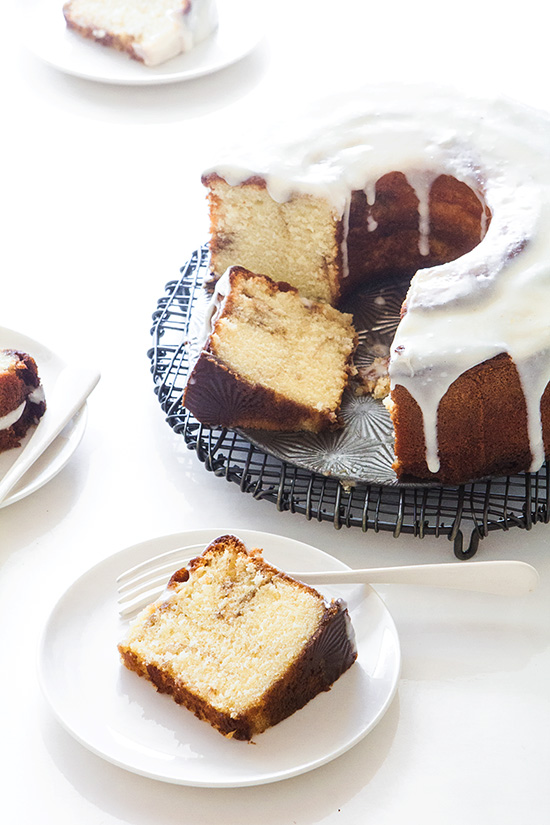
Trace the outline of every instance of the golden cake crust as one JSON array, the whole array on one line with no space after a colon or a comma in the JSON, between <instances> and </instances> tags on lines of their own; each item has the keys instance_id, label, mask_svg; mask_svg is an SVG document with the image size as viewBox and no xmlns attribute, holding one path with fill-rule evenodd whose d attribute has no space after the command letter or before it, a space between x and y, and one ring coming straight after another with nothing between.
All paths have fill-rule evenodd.
<instances>
[{"instance_id":1,"label":"golden cake crust","mask_svg":"<svg viewBox=\"0 0 550 825\"><path fill-rule=\"evenodd\" d=\"M463 373L451 386L441 401L438 412L438 439L440 468L435 476L441 483L452 484L465 483L477 477L493 475L506 475L522 471L529 466L530 454L527 432L527 417L525 399L514 363L508 354L502 354ZM395 429L397 461L395 467L398 476L405 481L422 479L430 475L427 467L422 415L419 407L407 390L397 384L392 393L392 419ZM550 453L550 387L547 387L542 399L541 408L546 453Z\"/></svg>"}]
</instances>

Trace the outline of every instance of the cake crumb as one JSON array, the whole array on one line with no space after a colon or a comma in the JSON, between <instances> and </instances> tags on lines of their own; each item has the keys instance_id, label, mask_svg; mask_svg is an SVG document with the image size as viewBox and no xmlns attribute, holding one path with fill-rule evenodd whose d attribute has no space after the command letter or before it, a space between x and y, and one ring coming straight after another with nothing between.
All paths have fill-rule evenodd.
<instances>
[{"instance_id":1,"label":"cake crumb","mask_svg":"<svg viewBox=\"0 0 550 825\"><path fill-rule=\"evenodd\" d=\"M389 356L384 357L376 357L368 367L359 367L357 371L358 382L356 386L356 394L360 396L370 394L376 399L383 399L388 396L390 392L389 361Z\"/></svg>"}]
</instances>

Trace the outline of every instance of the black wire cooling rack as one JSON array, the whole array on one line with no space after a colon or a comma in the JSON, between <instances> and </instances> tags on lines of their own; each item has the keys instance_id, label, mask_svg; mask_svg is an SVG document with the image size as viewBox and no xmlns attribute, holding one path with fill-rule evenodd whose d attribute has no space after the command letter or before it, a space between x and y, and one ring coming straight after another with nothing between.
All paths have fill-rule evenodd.
<instances>
[{"instance_id":1,"label":"black wire cooling rack","mask_svg":"<svg viewBox=\"0 0 550 825\"><path fill-rule=\"evenodd\" d=\"M194 307L209 273L207 248L203 247L194 252L177 279L169 282L153 316L152 346L148 353L157 396L168 423L176 434L183 436L189 449L194 451L207 470L238 485L242 491L275 504L278 510L302 514L308 519L332 522L335 528L356 527L364 531L390 531L396 538L403 534L421 537L428 535L446 537L452 544L457 559L468 559L476 553L480 540L493 531L517 527L529 529L538 522L547 523L550 517L549 462L538 472L491 479L454 487L362 484L349 485L333 477L327 477L293 465L268 454L252 444L239 432L201 425L180 403L189 367L189 329Z\"/></svg>"}]
</instances>

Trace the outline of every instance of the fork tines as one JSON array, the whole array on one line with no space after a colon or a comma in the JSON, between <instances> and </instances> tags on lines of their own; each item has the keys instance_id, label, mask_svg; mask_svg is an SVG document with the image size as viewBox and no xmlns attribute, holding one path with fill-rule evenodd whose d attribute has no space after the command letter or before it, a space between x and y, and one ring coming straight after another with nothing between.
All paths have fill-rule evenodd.
<instances>
[{"instance_id":1,"label":"fork tines","mask_svg":"<svg viewBox=\"0 0 550 825\"><path fill-rule=\"evenodd\" d=\"M165 552L135 566L119 575L116 580L118 588L120 612L121 617L129 618L156 598L164 589L171 575L193 557L198 551L204 549L204 544L195 544Z\"/></svg>"}]
</instances>

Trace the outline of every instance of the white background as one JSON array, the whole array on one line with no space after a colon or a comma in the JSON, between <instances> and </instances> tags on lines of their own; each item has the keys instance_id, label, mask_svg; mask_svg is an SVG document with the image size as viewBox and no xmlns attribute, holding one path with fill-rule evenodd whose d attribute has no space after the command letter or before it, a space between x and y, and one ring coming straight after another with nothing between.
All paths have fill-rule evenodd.
<instances>
[{"instance_id":1,"label":"white background","mask_svg":"<svg viewBox=\"0 0 550 825\"><path fill-rule=\"evenodd\" d=\"M245 821L267 825L325 823L506 825L523 821L538 825L550 821L550 614L549 527L493 534L482 542L478 558L520 558L535 564L542 575L538 592L523 600L398 587L379 587L400 631L404 668L397 697L381 723L362 743L334 762L302 777L254 789L210 790L172 786L130 774L89 753L55 722L36 681L36 651L44 621L60 593L89 566L123 547L162 534L213 526L270 531L315 544L353 566L453 560L451 545L444 539L418 539L342 529L281 512L209 473L165 423L154 395L147 356L151 315L167 281L175 277L187 254L207 237L207 215L200 175L227 141L266 117L284 118L286 108L358 81L433 80L488 94L505 94L549 110L547 27L535 0L512 4L466 0L458 6L422 0L381 4L340 0L281 0L265 6L266 35L257 49L239 63L208 77L178 84L144 88L112 86L74 78L42 63L25 49L25 28L11 7L2 39L2 219L0 323L38 339L67 358L80 357L101 369L102 379L89 402L88 428L80 448L66 468L42 490L0 512L0 612L2 675L0 682L1 806L3 821L41 824L236 825Z\"/></svg>"}]
</instances>

